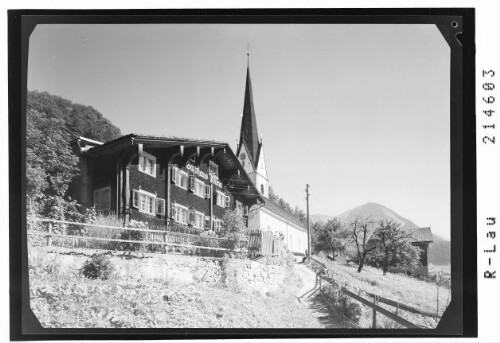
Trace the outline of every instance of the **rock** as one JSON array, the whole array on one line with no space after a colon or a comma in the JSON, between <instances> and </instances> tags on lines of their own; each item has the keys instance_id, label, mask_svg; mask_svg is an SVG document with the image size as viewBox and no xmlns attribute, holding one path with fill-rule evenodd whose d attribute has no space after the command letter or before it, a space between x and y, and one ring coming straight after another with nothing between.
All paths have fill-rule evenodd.
<instances>
[{"instance_id":1,"label":"rock","mask_svg":"<svg viewBox=\"0 0 500 343\"><path fill-rule=\"evenodd\" d=\"M199 281L205 281L207 277L208 271L203 269L199 269L195 271L192 276L193 276L194 280Z\"/></svg>"},{"instance_id":2,"label":"rock","mask_svg":"<svg viewBox=\"0 0 500 343\"><path fill-rule=\"evenodd\" d=\"M193 283L193 278L191 274L191 273L184 271L178 271L180 272L173 273L169 280L173 285L184 285Z\"/></svg>"}]
</instances>

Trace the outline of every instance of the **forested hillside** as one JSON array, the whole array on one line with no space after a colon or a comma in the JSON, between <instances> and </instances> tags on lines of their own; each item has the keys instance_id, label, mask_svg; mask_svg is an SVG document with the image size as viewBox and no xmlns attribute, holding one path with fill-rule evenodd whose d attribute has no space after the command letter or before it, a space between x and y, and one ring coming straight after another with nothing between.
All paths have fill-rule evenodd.
<instances>
[{"instance_id":1,"label":"forested hillside","mask_svg":"<svg viewBox=\"0 0 500 343\"><path fill-rule=\"evenodd\" d=\"M60 119L62 126L68 132L70 140L79 136L83 136L92 139L103 142L119 137L121 134L120 129L115 126L98 111L92 107L73 103L69 100L44 92L28 91L27 102L27 111L32 110L43 114L52 119Z\"/></svg>"},{"instance_id":2,"label":"forested hillside","mask_svg":"<svg viewBox=\"0 0 500 343\"><path fill-rule=\"evenodd\" d=\"M78 205L68 197L67 193L71 183L78 174L78 158L71 149L71 141L81 136L104 142L120 136L121 131L95 109L91 107L73 103L66 99L44 92L28 91L27 98L26 125L26 153L27 201L30 212L59 219L65 219L72 214L78 215Z\"/></svg>"}]
</instances>

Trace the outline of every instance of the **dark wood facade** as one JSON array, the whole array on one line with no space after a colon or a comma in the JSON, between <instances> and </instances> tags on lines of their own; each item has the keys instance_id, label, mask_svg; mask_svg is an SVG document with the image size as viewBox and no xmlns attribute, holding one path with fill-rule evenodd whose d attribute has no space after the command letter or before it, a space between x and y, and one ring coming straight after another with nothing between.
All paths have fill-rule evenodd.
<instances>
[{"instance_id":1,"label":"dark wood facade","mask_svg":"<svg viewBox=\"0 0 500 343\"><path fill-rule=\"evenodd\" d=\"M222 142L130 135L103 144L85 148L85 142L79 141L81 161L81 176L74 193L75 198L88 207L96 205L104 206L95 199L105 192L104 209L115 213L127 222L132 219L151 223L164 224L177 221L185 216L176 215L176 211L184 214L184 208L189 211L189 220L181 220L185 225L194 226L191 214L196 213L198 220L203 214L204 222L201 229L213 228L215 220L221 219L226 209L240 209L241 213L264 201L228 145ZM217 201L217 197L224 195L223 201ZM159 209L164 201L163 211ZM151 212L152 203L156 208ZM199 192L203 187L203 195Z\"/></svg>"}]
</instances>

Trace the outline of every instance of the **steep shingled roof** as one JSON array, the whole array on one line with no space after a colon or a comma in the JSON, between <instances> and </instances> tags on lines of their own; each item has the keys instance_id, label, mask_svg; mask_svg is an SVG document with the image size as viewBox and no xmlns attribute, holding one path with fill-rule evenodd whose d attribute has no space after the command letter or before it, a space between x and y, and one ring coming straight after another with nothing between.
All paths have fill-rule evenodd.
<instances>
[{"instance_id":1,"label":"steep shingled roof","mask_svg":"<svg viewBox=\"0 0 500 343\"><path fill-rule=\"evenodd\" d=\"M257 156L259 148L259 139L258 135L256 118L255 113L253 101L253 95L249 67L247 67L247 71L245 93L243 113L240 135L239 147L241 147L244 143L246 147L250 156L249 157L254 165L255 167L257 164Z\"/></svg>"},{"instance_id":2,"label":"steep shingled roof","mask_svg":"<svg viewBox=\"0 0 500 343\"><path fill-rule=\"evenodd\" d=\"M432 242L433 238L432 233L430 227L422 227L424 228L419 228L411 229L412 236L413 238L412 243L421 242Z\"/></svg>"},{"instance_id":3,"label":"steep shingled roof","mask_svg":"<svg viewBox=\"0 0 500 343\"><path fill-rule=\"evenodd\" d=\"M296 216L282 208L277 204L273 201L269 199L265 199L265 205L264 207L268 210L281 217L305 231L306 229L305 224L300 221Z\"/></svg>"}]
</instances>

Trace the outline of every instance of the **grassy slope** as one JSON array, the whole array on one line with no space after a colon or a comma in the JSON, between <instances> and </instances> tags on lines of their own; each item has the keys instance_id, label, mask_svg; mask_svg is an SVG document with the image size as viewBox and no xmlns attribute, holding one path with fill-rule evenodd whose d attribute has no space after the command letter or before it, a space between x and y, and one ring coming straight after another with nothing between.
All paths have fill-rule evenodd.
<instances>
[{"instance_id":1,"label":"grassy slope","mask_svg":"<svg viewBox=\"0 0 500 343\"><path fill-rule=\"evenodd\" d=\"M243 293L220 286L212 286L201 284L186 286L172 286L161 280L144 282L131 279L97 280L89 280L77 274L43 268L31 268L30 278L31 308L44 327L58 327L75 328L82 327L115 328L137 327L146 328L179 328L183 327L202 328L321 328L317 320L301 305L291 293L297 284L297 280L292 278L286 282L289 286L281 291L265 295Z\"/></svg>"},{"instance_id":2,"label":"grassy slope","mask_svg":"<svg viewBox=\"0 0 500 343\"><path fill-rule=\"evenodd\" d=\"M350 266L334 261L320 259L328 266L328 275L341 284L347 281L348 287L358 288L364 291L380 295L389 299L432 312L436 312L436 304L437 288L435 284L430 283L402 275L388 273L385 277L381 270L373 267L365 266L361 273L357 273L357 266ZM448 288L439 287L439 314L441 315L446 308L451 298ZM430 317L426 319L420 316L408 316L407 319L411 319L418 324L429 326L436 325ZM394 311L394 307L386 307L392 311Z\"/></svg>"}]
</instances>

